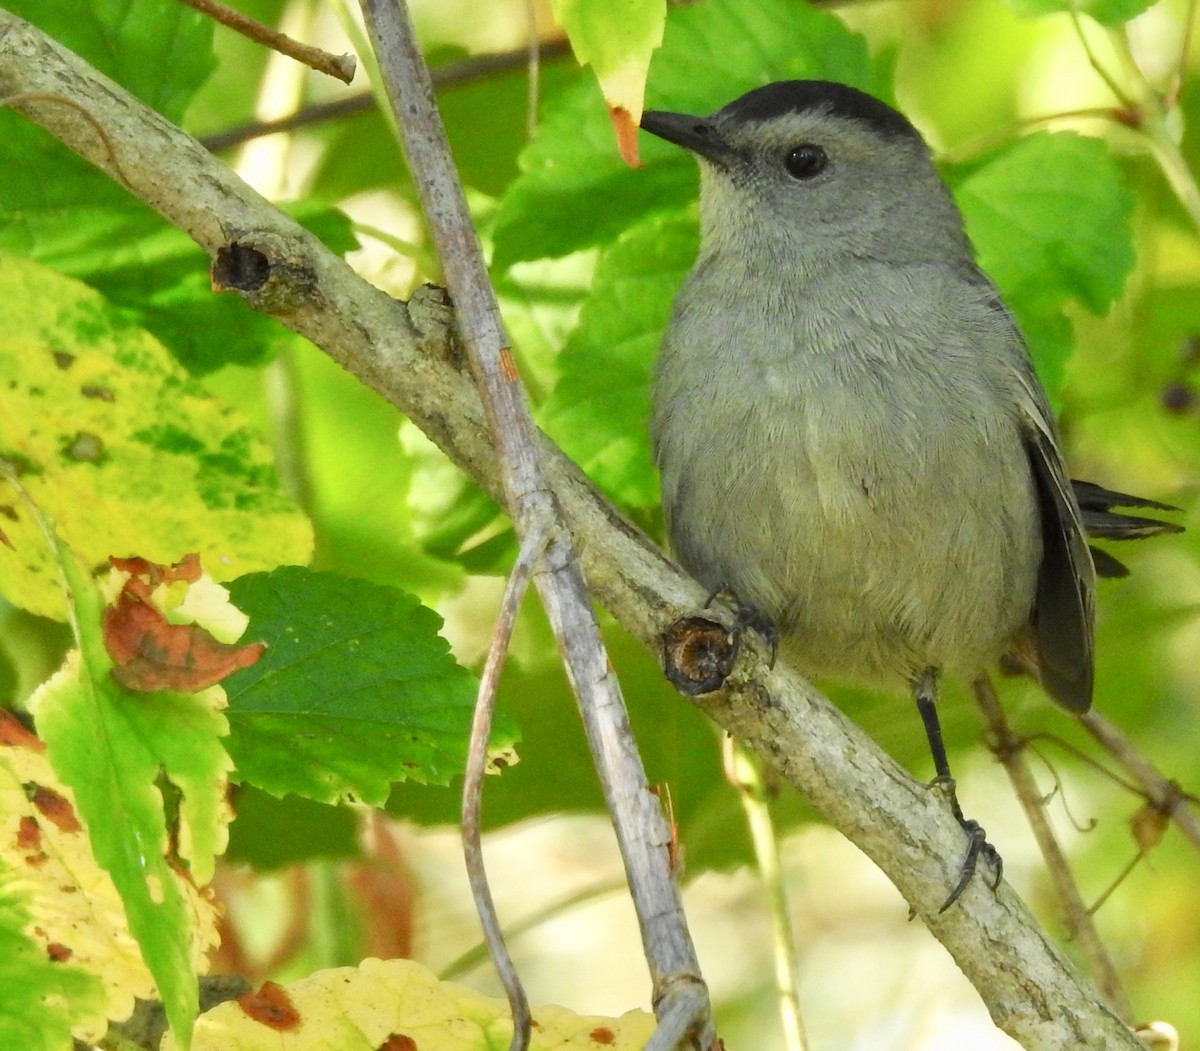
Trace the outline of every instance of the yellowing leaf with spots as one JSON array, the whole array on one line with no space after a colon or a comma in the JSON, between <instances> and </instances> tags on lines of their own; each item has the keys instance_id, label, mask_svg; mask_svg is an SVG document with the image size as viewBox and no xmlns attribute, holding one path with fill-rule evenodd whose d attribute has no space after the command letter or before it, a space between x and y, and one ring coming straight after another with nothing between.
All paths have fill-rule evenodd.
<instances>
[{"instance_id":1,"label":"yellowing leaf with spots","mask_svg":"<svg viewBox=\"0 0 1200 1051\"><path fill-rule=\"evenodd\" d=\"M24 936L30 948L60 971L60 980L73 979L74 992L65 1001L70 1027L75 1037L91 1043L102 1038L109 1020L123 1020L132 1013L135 998L158 998L155 985L129 929L123 905L109 874L96 863L71 790L62 784L51 769L43 743L22 727L12 715L0 711L0 871L4 893L19 894L23 904ZM190 918L192 965L202 968L206 953L216 940L216 910L211 898L180 874L175 879ZM5 1033L15 996L0 997L0 1034ZM5 977L6 989L16 980L29 981L29 975Z\"/></svg>"},{"instance_id":2,"label":"yellowing leaf with spots","mask_svg":"<svg viewBox=\"0 0 1200 1051\"><path fill-rule=\"evenodd\" d=\"M412 961L366 959L356 968L327 969L283 987L269 982L260 990L214 1008L198 1019L190 1051L398 1051L500 1051L509 1047L512 1027L506 1001L487 997L461 985L439 981L429 970ZM559 1006L534 1008L530 1051L632 1051L643 1047L656 1026L652 1014L633 1010L617 1019L577 1015ZM179 1046L168 1033L160 1051L179 1051Z\"/></svg>"},{"instance_id":3,"label":"yellowing leaf with spots","mask_svg":"<svg viewBox=\"0 0 1200 1051\"><path fill-rule=\"evenodd\" d=\"M198 551L215 580L227 580L248 572L308 561L313 543L310 524L279 488L268 447L241 415L209 396L150 334L130 323L98 293L79 282L28 261L0 254L0 302L4 303L4 325L0 332L0 457L10 463L36 504L54 521L60 536L89 566L104 564L110 555L135 555L169 565L189 551ZM51 553L22 501L0 484L0 525L10 545L0 544L0 595L26 610L62 619L67 611Z\"/></svg>"}]
</instances>

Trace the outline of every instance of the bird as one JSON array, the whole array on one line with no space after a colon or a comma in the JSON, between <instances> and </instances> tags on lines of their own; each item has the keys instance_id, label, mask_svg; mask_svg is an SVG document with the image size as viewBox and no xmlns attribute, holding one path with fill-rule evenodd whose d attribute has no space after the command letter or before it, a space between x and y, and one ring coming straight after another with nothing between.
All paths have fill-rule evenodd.
<instances>
[{"instance_id":1,"label":"bird","mask_svg":"<svg viewBox=\"0 0 1200 1051\"><path fill-rule=\"evenodd\" d=\"M969 842L959 876L941 909L959 900L983 855L991 860L998 887L1003 864L979 823L963 816L947 759L937 709L939 679L947 673L973 680L1007 654L1019 656L1055 703L1078 715L1093 703L1095 577L1124 571L1117 559L1089 548L1087 531L1118 539L1166 531L1167 523L1118 513L1116 507L1169 507L1069 478L1055 421L1019 328L976 258L964 221L925 141L906 116L872 95L832 81L793 80L756 87L708 117L646 110L640 128L693 153L700 168L698 257L674 301L652 375L650 432L669 544L682 566L712 592L735 595L741 623L765 627L774 645L805 674L911 691L923 723L937 777Z\"/></svg>"}]
</instances>

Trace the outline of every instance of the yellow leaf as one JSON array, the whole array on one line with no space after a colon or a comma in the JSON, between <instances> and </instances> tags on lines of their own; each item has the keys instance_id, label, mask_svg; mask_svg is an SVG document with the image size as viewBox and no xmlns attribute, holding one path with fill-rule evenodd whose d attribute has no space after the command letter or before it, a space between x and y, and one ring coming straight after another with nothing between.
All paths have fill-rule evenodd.
<instances>
[{"instance_id":1,"label":"yellow leaf","mask_svg":"<svg viewBox=\"0 0 1200 1051\"><path fill-rule=\"evenodd\" d=\"M666 0L554 0L553 7L556 19L568 35L576 58L582 66L591 64L599 82L610 114L622 158L633 167L638 165L636 134L643 110L643 97L650 60L654 50L661 45L666 16Z\"/></svg>"},{"instance_id":2,"label":"yellow leaf","mask_svg":"<svg viewBox=\"0 0 1200 1051\"><path fill-rule=\"evenodd\" d=\"M440 981L429 971L414 961L367 959L359 967L324 970L283 987L268 982L260 991L218 1006L199 1018L190 1051L407 1051L489 1051L508 1047L512 1028L506 1001L486 997L464 986ZM535 1008L530 1051L634 1051L643 1047L656 1025L652 1014L633 1010L617 1019L579 1016L559 1006ZM168 1033L160 1051L180 1051Z\"/></svg>"},{"instance_id":3,"label":"yellow leaf","mask_svg":"<svg viewBox=\"0 0 1200 1051\"><path fill-rule=\"evenodd\" d=\"M73 793L56 778L46 758L44 746L9 714L0 712L0 855L28 897L31 924L27 934L43 946L49 958L99 976L106 992L102 1013L91 1013L76 1020L74 1036L90 1043L103 1037L109 1020L125 1020L133 1011L135 997L156 999L156 989L127 925L123 907L109 874L98 866L91 852L88 837L77 816ZM177 880L193 918L192 956L199 969L216 940L216 907L208 895L180 875Z\"/></svg>"},{"instance_id":4,"label":"yellow leaf","mask_svg":"<svg viewBox=\"0 0 1200 1051\"><path fill-rule=\"evenodd\" d=\"M199 551L217 581L310 558L312 543L311 525L278 488L269 449L242 416L209 396L150 334L130 324L97 292L46 267L0 254L0 300L6 307L0 343L0 456L12 465L34 502L53 520L60 536L90 566L102 565L110 555L139 556L168 565L189 551ZM64 619L66 608L53 558L27 508L0 484L0 521L12 547L0 545L0 592L13 604L42 615Z\"/></svg>"}]
</instances>

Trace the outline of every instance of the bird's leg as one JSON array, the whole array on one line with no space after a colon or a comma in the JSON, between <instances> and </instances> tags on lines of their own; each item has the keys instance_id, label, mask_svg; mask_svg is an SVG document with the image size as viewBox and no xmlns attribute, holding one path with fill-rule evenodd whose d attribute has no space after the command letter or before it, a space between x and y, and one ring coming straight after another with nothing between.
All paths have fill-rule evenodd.
<instances>
[{"instance_id":1,"label":"bird's leg","mask_svg":"<svg viewBox=\"0 0 1200 1051\"><path fill-rule=\"evenodd\" d=\"M933 782L946 792L954 816L968 837L969 843L967 854L962 865L958 881L938 911L943 912L957 901L975 873L978 860L981 854L990 862L995 871L995 879L990 885L994 891L999 885L1002 875L1002 859L994 847L987 841L985 832L978 822L965 818L957 798L956 785L950 771L936 706L937 692L937 669L927 668L912 681L913 694L924 725L937 776Z\"/></svg>"}]
</instances>

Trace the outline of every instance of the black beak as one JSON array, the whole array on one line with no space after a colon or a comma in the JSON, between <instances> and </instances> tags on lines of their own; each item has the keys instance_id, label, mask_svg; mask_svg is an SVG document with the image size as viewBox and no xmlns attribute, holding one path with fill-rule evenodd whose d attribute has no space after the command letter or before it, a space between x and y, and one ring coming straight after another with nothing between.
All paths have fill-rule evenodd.
<instances>
[{"instance_id":1,"label":"black beak","mask_svg":"<svg viewBox=\"0 0 1200 1051\"><path fill-rule=\"evenodd\" d=\"M658 137L683 147L718 165L724 166L733 156L733 150L723 139L712 121L706 118L661 111L648 111L643 114L640 125L642 129Z\"/></svg>"}]
</instances>

